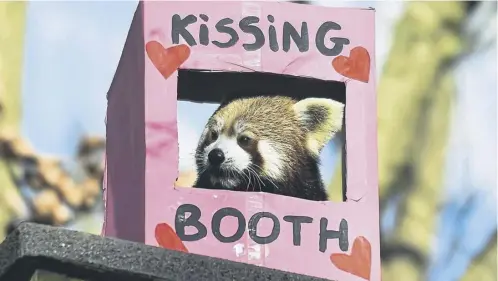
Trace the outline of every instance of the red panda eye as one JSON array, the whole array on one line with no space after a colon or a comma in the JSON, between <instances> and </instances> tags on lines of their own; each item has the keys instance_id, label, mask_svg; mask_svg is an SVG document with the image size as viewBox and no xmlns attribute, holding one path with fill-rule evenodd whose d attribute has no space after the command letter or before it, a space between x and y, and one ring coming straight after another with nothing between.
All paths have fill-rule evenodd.
<instances>
[{"instance_id":1,"label":"red panda eye","mask_svg":"<svg viewBox=\"0 0 498 281\"><path fill-rule=\"evenodd\" d=\"M216 140L218 137L218 133L214 131L211 131L210 136L211 140Z\"/></svg>"},{"instance_id":2,"label":"red panda eye","mask_svg":"<svg viewBox=\"0 0 498 281\"><path fill-rule=\"evenodd\" d=\"M251 139L249 137L245 136L241 136L241 138L240 136L238 140L239 144L240 145L248 145Z\"/></svg>"}]
</instances>

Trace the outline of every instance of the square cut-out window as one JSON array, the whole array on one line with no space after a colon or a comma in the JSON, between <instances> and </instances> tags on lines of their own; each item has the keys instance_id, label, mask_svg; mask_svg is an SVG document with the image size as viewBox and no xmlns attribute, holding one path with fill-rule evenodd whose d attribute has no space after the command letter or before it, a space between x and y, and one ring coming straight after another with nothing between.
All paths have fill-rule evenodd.
<instances>
[{"instance_id":1,"label":"square cut-out window","mask_svg":"<svg viewBox=\"0 0 498 281\"><path fill-rule=\"evenodd\" d=\"M179 176L174 186L230 190L244 192L265 192L317 201L322 201L339 197L331 194L341 194L343 199L346 191L345 180L345 141L344 134L345 84L337 81L325 81L320 79L256 72L226 72L180 69L178 75L178 127L180 156L179 161Z\"/></svg>"}]
</instances>

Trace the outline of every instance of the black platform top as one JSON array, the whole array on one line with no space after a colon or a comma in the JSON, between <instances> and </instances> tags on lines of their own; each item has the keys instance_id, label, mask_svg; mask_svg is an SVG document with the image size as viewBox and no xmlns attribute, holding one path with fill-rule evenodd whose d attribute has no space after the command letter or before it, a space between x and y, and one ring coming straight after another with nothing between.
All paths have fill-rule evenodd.
<instances>
[{"instance_id":1,"label":"black platform top","mask_svg":"<svg viewBox=\"0 0 498 281\"><path fill-rule=\"evenodd\" d=\"M12 232L0 246L0 281L29 281L35 270L40 269L66 275L70 277L88 280L118 280L122 281L163 280L214 280L218 281L229 280L304 280L309 281L321 279L289 273L257 266L204 256L173 251L138 243L103 237L59 228L28 223L22 223L16 230Z\"/></svg>"}]
</instances>

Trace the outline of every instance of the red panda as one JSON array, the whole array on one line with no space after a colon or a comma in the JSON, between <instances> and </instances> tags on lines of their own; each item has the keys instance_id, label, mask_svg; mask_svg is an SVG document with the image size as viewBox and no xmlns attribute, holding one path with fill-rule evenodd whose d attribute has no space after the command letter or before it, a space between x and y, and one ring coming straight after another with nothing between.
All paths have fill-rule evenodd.
<instances>
[{"instance_id":1,"label":"red panda","mask_svg":"<svg viewBox=\"0 0 498 281\"><path fill-rule=\"evenodd\" d=\"M300 100L282 96L260 96L248 98L239 98L220 105L210 118L200 138L195 155L198 177L194 186L198 188L219 189L239 191L259 191L317 201L327 201L328 196L320 175L319 164L320 151L342 127L344 104L331 99L319 98L308 98Z\"/></svg>"}]
</instances>

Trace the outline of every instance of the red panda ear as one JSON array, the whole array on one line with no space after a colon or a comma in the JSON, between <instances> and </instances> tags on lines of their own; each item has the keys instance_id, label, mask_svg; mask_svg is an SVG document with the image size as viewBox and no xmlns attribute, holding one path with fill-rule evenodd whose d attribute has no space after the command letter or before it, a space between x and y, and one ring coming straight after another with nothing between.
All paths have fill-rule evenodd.
<instances>
[{"instance_id":1,"label":"red panda ear","mask_svg":"<svg viewBox=\"0 0 498 281\"><path fill-rule=\"evenodd\" d=\"M335 134L342 129L343 120L344 104L331 99L321 98L306 98L294 104L293 108L301 125L307 134L307 143L308 149L318 156L320 151Z\"/></svg>"}]
</instances>

